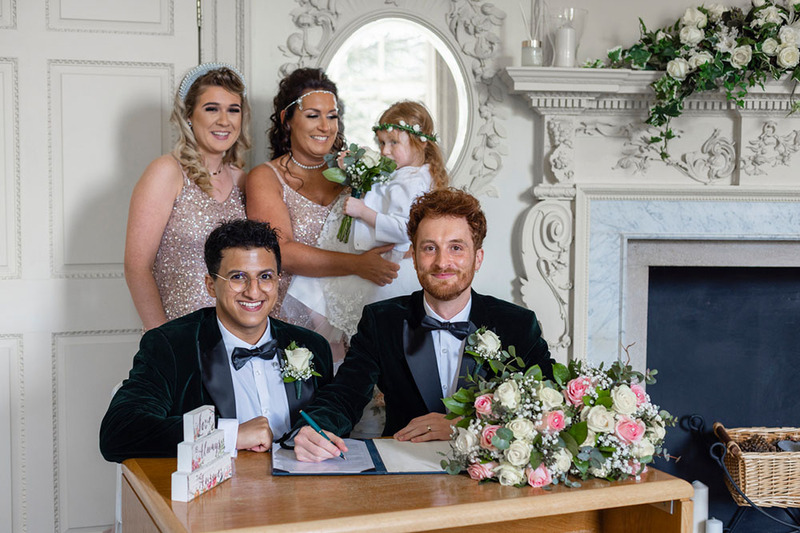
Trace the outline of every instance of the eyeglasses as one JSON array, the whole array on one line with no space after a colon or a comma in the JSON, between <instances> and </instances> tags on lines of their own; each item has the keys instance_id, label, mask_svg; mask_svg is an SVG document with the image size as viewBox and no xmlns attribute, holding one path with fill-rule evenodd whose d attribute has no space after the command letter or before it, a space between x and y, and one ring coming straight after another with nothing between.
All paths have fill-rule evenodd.
<instances>
[{"instance_id":1,"label":"eyeglasses","mask_svg":"<svg viewBox=\"0 0 800 533\"><path fill-rule=\"evenodd\" d=\"M249 287L252 279L247 273L241 272L235 272L228 278L215 273L213 275L223 280L227 281L231 289L235 292L243 292ZM271 271L267 271L261 273L255 278L259 289L265 292L269 292L275 289L280 276Z\"/></svg>"}]
</instances>

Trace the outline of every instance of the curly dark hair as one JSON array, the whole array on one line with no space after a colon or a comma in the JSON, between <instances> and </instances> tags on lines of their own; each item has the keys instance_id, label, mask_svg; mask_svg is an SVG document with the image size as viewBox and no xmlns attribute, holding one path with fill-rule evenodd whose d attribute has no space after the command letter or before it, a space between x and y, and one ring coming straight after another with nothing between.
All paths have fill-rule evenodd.
<instances>
[{"instance_id":1,"label":"curly dark hair","mask_svg":"<svg viewBox=\"0 0 800 533\"><path fill-rule=\"evenodd\" d=\"M345 144L343 119L344 107L338 96L338 90L335 83L329 79L322 69L314 68L298 68L280 81L277 95L273 98L273 112L270 118L272 124L267 133L271 148L271 160L279 157L291 151L290 129L288 123L297 109L296 105L289 107L286 111L283 123L280 117L282 111L304 93L310 90L324 90L332 92L335 96L338 104L339 124L338 132L332 148L332 154L340 151Z\"/></svg>"},{"instance_id":2,"label":"curly dark hair","mask_svg":"<svg viewBox=\"0 0 800 533\"><path fill-rule=\"evenodd\" d=\"M211 232L205 243L204 250L204 258L209 274L218 274L222 258L222 253L225 249L236 248L252 249L257 248L263 248L275 255L278 274L281 270L281 255L276 231L268 223L244 219L236 219L223 222Z\"/></svg>"},{"instance_id":3,"label":"curly dark hair","mask_svg":"<svg viewBox=\"0 0 800 533\"><path fill-rule=\"evenodd\" d=\"M416 198L411 206L407 228L408 235L414 247L416 244L416 235L419 224L426 217L436 218L449 217L465 218L470 228L475 249L480 249L487 232L487 225L485 216L477 199L465 191L453 187L434 190Z\"/></svg>"}]
</instances>

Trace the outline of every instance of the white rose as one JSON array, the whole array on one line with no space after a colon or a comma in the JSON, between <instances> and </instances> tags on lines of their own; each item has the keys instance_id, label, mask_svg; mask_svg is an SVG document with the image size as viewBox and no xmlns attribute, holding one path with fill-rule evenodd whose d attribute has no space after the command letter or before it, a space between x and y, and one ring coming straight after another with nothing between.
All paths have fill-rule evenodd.
<instances>
[{"instance_id":1,"label":"white rose","mask_svg":"<svg viewBox=\"0 0 800 533\"><path fill-rule=\"evenodd\" d=\"M692 26L697 28L701 28L705 27L707 23L707 19L706 15L696 8L692 7L687 8L681 20L681 24L684 26Z\"/></svg>"},{"instance_id":2,"label":"white rose","mask_svg":"<svg viewBox=\"0 0 800 533\"><path fill-rule=\"evenodd\" d=\"M731 53L730 64L736 68L743 68L748 65L752 57L752 48L748 45L745 45L734 48Z\"/></svg>"},{"instance_id":3,"label":"white rose","mask_svg":"<svg viewBox=\"0 0 800 533\"><path fill-rule=\"evenodd\" d=\"M718 3L714 3L707 6L708 16L712 22L716 22L720 20L723 14L727 11L726 7Z\"/></svg>"},{"instance_id":4,"label":"white rose","mask_svg":"<svg viewBox=\"0 0 800 533\"><path fill-rule=\"evenodd\" d=\"M504 452L505 459L512 465L519 467L524 467L529 463L532 445L527 442L522 440L514 440Z\"/></svg>"},{"instance_id":5,"label":"white rose","mask_svg":"<svg viewBox=\"0 0 800 533\"><path fill-rule=\"evenodd\" d=\"M778 65L783 68L788 69L796 67L800 58L800 52L796 44L783 44L778 47L776 60Z\"/></svg>"},{"instance_id":6,"label":"white rose","mask_svg":"<svg viewBox=\"0 0 800 533\"><path fill-rule=\"evenodd\" d=\"M588 429L586 438L583 443L580 444L580 447L594 447L595 443L596 434L593 430L589 430Z\"/></svg>"},{"instance_id":7,"label":"white rose","mask_svg":"<svg viewBox=\"0 0 800 533\"><path fill-rule=\"evenodd\" d=\"M454 440L454 446L456 451L461 454L467 454L478 447L478 436L472 431L461 427L457 427L458 432Z\"/></svg>"},{"instance_id":8,"label":"white rose","mask_svg":"<svg viewBox=\"0 0 800 533\"><path fill-rule=\"evenodd\" d=\"M507 429L511 430L515 439L529 439L533 437L535 426L531 420L523 418L517 418L512 420L506 425Z\"/></svg>"},{"instance_id":9,"label":"white rose","mask_svg":"<svg viewBox=\"0 0 800 533\"><path fill-rule=\"evenodd\" d=\"M587 416L587 424L589 429L598 433L612 433L615 428L615 419L613 413L609 411L602 405L597 405L592 407Z\"/></svg>"},{"instance_id":10,"label":"white rose","mask_svg":"<svg viewBox=\"0 0 800 533\"><path fill-rule=\"evenodd\" d=\"M713 56L707 51L701 51L690 56L688 62L691 69L695 70L701 66L710 62L713 61Z\"/></svg>"},{"instance_id":11,"label":"white rose","mask_svg":"<svg viewBox=\"0 0 800 533\"><path fill-rule=\"evenodd\" d=\"M768 23L776 24L780 24L785 17L776 6L770 5L765 8L761 11L760 16Z\"/></svg>"},{"instance_id":12,"label":"white rose","mask_svg":"<svg viewBox=\"0 0 800 533\"><path fill-rule=\"evenodd\" d=\"M564 398L562 394L552 388L546 387L542 387L538 394L543 406L543 410L548 411L552 410L564 403Z\"/></svg>"},{"instance_id":13,"label":"white rose","mask_svg":"<svg viewBox=\"0 0 800 533\"><path fill-rule=\"evenodd\" d=\"M658 30L658 31L655 38L657 42L662 40L668 37L668 34L661 30Z\"/></svg>"},{"instance_id":14,"label":"white rose","mask_svg":"<svg viewBox=\"0 0 800 533\"><path fill-rule=\"evenodd\" d=\"M496 355L501 349L501 342L498 336L492 330L488 330L481 334L476 334L477 339L476 348L481 353L489 355Z\"/></svg>"},{"instance_id":15,"label":"white rose","mask_svg":"<svg viewBox=\"0 0 800 533\"><path fill-rule=\"evenodd\" d=\"M572 455L567 449L563 448L557 451L554 455L555 461L554 465L555 469L559 472L567 472L571 466L572 462Z\"/></svg>"},{"instance_id":16,"label":"white rose","mask_svg":"<svg viewBox=\"0 0 800 533\"><path fill-rule=\"evenodd\" d=\"M306 371L309 367L310 361L313 357L313 353L305 347L299 347L292 350L285 350L286 359L289 366L300 372Z\"/></svg>"},{"instance_id":17,"label":"white rose","mask_svg":"<svg viewBox=\"0 0 800 533\"><path fill-rule=\"evenodd\" d=\"M787 25L783 25L779 31L779 37L782 44L797 44L798 40L798 34L796 30L792 27ZM762 47L763 50L763 44Z\"/></svg>"},{"instance_id":18,"label":"white rose","mask_svg":"<svg viewBox=\"0 0 800 533\"><path fill-rule=\"evenodd\" d=\"M496 390L494 394L495 398L499 401L502 406L507 409L515 409L520 401L521 395L517 384L513 379L509 379L500 385Z\"/></svg>"},{"instance_id":19,"label":"white rose","mask_svg":"<svg viewBox=\"0 0 800 533\"><path fill-rule=\"evenodd\" d=\"M522 483L525 479L523 470L508 463L502 463L495 468L499 483L502 485L511 486Z\"/></svg>"},{"instance_id":20,"label":"white rose","mask_svg":"<svg viewBox=\"0 0 800 533\"><path fill-rule=\"evenodd\" d=\"M380 158L380 154L374 150L370 148L365 148L365 152L361 158L360 161L364 163L368 168L372 168L378 165Z\"/></svg>"},{"instance_id":21,"label":"white rose","mask_svg":"<svg viewBox=\"0 0 800 533\"><path fill-rule=\"evenodd\" d=\"M612 406L613 410L620 414L629 415L633 413L636 409L637 403L637 399L635 394L628 385L623 384L611 390L611 397L613 402Z\"/></svg>"},{"instance_id":22,"label":"white rose","mask_svg":"<svg viewBox=\"0 0 800 533\"><path fill-rule=\"evenodd\" d=\"M762 44L762 50L765 54L769 56L773 56L777 53L778 43L775 39L771 38L767 38Z\"/></svg>"},{"instance_id":23,"label":"white rose","mask_svg":"<svg viewBox=\"0 0 800 533\"><path fill-rule=\"evenodd\" d=\"M704 31L694 26L685 26L680 30L679 35L681 43L691 46L694 46L701 42L705 36Z\"/></svg>"},{"instance_id":24,"label":"white rose","mask_svg":"<svg viewBox=\"0 0 800 533\"><path fill-rule=\"evenodd\" d=\"M685 59L681 58L677 58L668 62L666 70L668 74L673 78L679 80L684 80L689 72L689 64Z\"/></svg>"},{"instance_id":25,"label":"white rose","mask_svg":"<svg viewBox=\"0 0 800 533\"><path fill-rule=\"evenodd\" d=\"M645 438L633 444L631 448L631 451L634 457L639 458L651 456L655 453L655 448L653 444L649 440Z\"/></svg>"},{"instance_id":26,"label":"white rose","mask_svg":"<svg viewBox=\"0 0 800 533\"><path fill-rule=\"evenodd\" d=\"M752 3L754 7L760 7L764 5L765 4L765 0L752 0Z\"/></svg>"}]
</instances>

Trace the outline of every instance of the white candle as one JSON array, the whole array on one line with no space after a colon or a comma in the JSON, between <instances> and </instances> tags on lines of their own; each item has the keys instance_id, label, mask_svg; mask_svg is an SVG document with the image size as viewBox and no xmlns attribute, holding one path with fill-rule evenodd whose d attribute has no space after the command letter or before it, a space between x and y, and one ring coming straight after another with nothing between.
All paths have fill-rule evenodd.
<instances>
[{"instance_id":1,"label":"white candle","mask_svg":"<svg viewBox=\"0 0 800 533\"><path fill-rule=\"evenodd\" d=\"M576 33L574 28L569 24L565 24L556 31L554 61L554 66L559 67L574 67L576 62Z\"/></svg>"},{"instance_id":2,"label":"white candle","mask_svg":"<svg viewBox=\"0 0 800 533\"><path fill-rule=\"evenodd\" d=\"M705 526L705 533L723 533L723 525L722 521L712 517L706 521Z\"/></svg>"},{"instance_id":3,"label":"white candle","mask_svg":"<svg viewBox=\"0 0 800 533\"><path fill-rule=\"evenodd\" d=\"M691 482L694 489L693 504L693 529L694 533L706 533L705 523L708 518L708 487L698 480Z\"/></svg>"}]
</instances>

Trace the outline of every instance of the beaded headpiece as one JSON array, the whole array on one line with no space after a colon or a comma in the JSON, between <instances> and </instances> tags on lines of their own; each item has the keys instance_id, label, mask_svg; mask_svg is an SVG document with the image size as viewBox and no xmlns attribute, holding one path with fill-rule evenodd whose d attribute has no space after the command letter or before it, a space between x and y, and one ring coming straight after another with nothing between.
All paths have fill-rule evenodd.
<instances>
[{"instance_id":1,"label":"beaded headpiece","mask_svg":"<svg viewBox=\"0 0 800 533\"><path fill-rule=\"evenodd\" d=\"M224 68L228 69L238 76L243 86L243 96L247 95L247 88L244 77L236 67L228 64L216 62L199 64L188 72L183 79L180 85L178 94L181 100L185 102L186 95L192 86L198 78L212 71Z\"/></svg>"},{"instance_id":2,"label":"beaded headpiece","mask_svg":"<svg viewBox=\"0 0 800 533\"><path fill-rule=\"evenodd\" d=\"M335 105L338 111L338 103L337 99L336 94L331 91L327 90L320 89L316 89L307 92L301 95L296 99L284 107L283 111L285 111L294 104L298 104L298 109L302 111L303 109L302 102L305 97L312 94L319 93L329 94L333 96Z\"/></svg>"},{"instance_id":3,"label":"beaded headpiece","mask_svg":"<svg viewBox=\"0 0 800 533\"><path fill-rule=\"evenodd\" d=\"M377 124L372 128L373 132L382 131L390 132L394 129L402 130L412 134L418 136L422 142L431 141L437 144L438 140L436 134L427 134L422 131L419 124L410 125L400 119L399 124L389 123L383 123Z\"/></svg>"}]
</instances>

